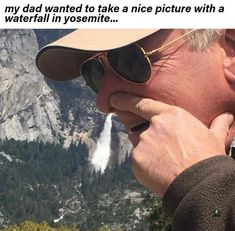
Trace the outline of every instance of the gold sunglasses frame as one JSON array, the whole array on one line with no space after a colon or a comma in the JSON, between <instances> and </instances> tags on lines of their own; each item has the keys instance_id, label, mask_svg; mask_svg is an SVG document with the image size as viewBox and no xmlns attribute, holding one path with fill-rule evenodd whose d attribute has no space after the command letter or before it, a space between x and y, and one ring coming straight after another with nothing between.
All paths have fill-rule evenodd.
<instances>
[{"instance_id":1,"label":"gold sunglasses frame","mask_svg":"<svg viewBox=\"0 0 235 231\"><path fill-rule=\"evenodd\" d=\"M197 30L199 29L193 29L189 31L171 41L156 49L150 50L151 51L146 51L139 45L135 43L136 46L139 47L147 61L148 61L150 69L150 75L148 76L148 80L142 83L134 82L125 78L118 73L110 64L107 58L107 55L108 51L98 53L81 63L80 68L80 73L83 78L88 86L97 94L98 92L98 90L96 86L90 81L82 76L81 69L82 66L89 61L94 60L96 60L103 66L104 70L107 68L107 63L109 68L118 76L122 79L133 84L139 84L137 85L144 84L150 79L151 73L152 62L150 61L149 57L157 52L161 51L170 46L181 39L191 34ZM104 57L106 61L105 64L102 60L101 57Z\"/></svg>"}]
</instances>

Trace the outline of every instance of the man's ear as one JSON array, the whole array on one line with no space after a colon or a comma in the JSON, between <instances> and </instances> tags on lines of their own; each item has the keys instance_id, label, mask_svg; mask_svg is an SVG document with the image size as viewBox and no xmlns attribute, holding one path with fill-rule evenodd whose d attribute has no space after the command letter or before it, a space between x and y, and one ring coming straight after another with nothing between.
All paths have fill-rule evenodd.
<instances>
[{"instance_id":1,"label":"man's ear","mask_svg":"<svg viewBox=\"0 0 235 231\"><path fill-rule=\"evenodd\" d=\"M223 67L225 76L228 81L235 84L235 29L225 29L224 32L223 44L222 44L224 52L222 63L223 63Z\"/></svg>"}]
</instances>

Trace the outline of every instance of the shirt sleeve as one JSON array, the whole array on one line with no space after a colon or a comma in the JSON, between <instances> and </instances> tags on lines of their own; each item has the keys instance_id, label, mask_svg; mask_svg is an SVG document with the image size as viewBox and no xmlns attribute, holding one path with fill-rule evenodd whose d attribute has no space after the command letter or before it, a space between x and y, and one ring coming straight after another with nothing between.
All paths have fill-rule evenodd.
<instances>
[{"instance_id":1,"label":"shirt sleeve","mask_svg":"<svg viewBox=\"0 0 235 231\"><path fill-rule=\"evenodd\" d=\"M169 187L164 196L163 201L163 206L166 213L172 217L172 231L182 231L186 230L195 231L235 231L235 162L230 156L221 155L204 160L187 169L176 178Z\"/></svg>"}]
</instances>

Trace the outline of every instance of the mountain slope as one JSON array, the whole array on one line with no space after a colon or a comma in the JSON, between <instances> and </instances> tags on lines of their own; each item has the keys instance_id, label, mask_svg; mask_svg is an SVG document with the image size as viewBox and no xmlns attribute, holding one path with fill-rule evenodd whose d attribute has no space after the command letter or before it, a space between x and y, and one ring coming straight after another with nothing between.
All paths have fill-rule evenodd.
<instances>
[{"instance_id":1,"label":"mountain slope","mask_svg":"<svg viewBox=\"0 0 235 231\"><path fill-rule=\"evenodd\" d=\"M35 56L38 50L37 40L33 31L31 30L0 30L0 112L0 139L11 138L18 140L40 140L46 142L54 142L58 141L58 136L60 132L60 110L54 94L45 82L35 66Z\"/></svg>"}]
</instances>

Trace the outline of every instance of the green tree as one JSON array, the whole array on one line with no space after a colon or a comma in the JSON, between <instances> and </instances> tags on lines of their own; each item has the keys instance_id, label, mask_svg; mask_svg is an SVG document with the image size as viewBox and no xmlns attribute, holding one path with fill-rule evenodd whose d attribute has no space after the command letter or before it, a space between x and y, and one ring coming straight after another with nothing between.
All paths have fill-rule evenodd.
<instances>
[{"instance_id":1,"label":"green tree","mask_svg":"<svg viewBox=\"0 0 235 231\"><path fill-rule=\"evenodd\" d=\"M1 229L0 230L1 231L80 231L78 230L80 229L75 226L62 226L55 228L52 227L47 224L47 222L37 223L30 221L24 221L24 222L17 224L12 225L7 228Z\"/></svg>"},{"instance_id":2,"label":"green tree","mask_svg":"<svg viewBox=\"0 0 235 231\"><path fill-rule=\"evenodd\" d=\"M164 214L162 206L162 201L154 195L149 193L145 193L144 198L144 202L147 208L149 208L150 212L146 219L149 224L150 228L150 231L168 231L170 228L171 220Z\"/></svg>"}]
</instances>

